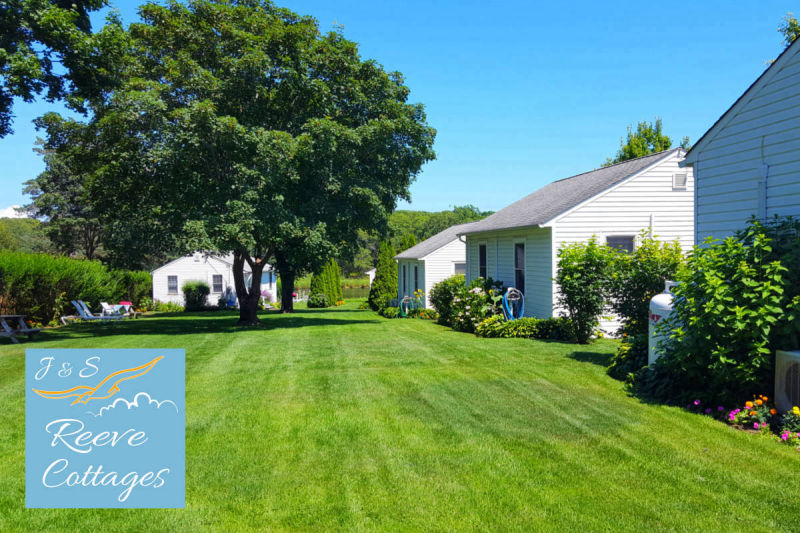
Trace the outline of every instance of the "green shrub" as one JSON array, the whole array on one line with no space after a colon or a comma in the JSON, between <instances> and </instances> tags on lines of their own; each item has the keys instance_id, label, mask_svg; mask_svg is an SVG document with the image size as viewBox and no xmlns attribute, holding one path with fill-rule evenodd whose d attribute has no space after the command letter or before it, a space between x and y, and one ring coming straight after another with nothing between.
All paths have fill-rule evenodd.
<instances>
[{"instance_id":1,"label":"green shrub","mask_svg":"<svg viewBox=\"0 0 800 533\"><path fill-rule=\"evenodd\" d=\"M610 269L606 291L610 306L621 322L620 334L634 336L648 333L649 302L652 298L663 291L665 280L674 280L683 262L682 250L678 241L666 242L658 241L645 230L640 236L635 250L631 253L617 253L612 255L609 264Z\"/></svg>"},{"instance_id":2,"label":"green shrub","mask_svg":"<svg viewBox=\"0 0 800 533\"><path fill-rule=\"evenodd\" d=\"M485 280L479 277L475 279L455 297L452 306L452 326L454 330L473 333L480 322L489 317L501 313L502 283L495 283L492 279Z\"/></svg>"},{"instance_id":3,"label":"green shrub","mask_svg":"<svg viewBox=\"0 0 800 533\"><path fill-rule=\"evenodd\" d=\"M182 306L174 302L162 302L157 300L153 302L153 311L158 312L166 312L173 313L178 312L182 312L186 309Z\"/></svg>"},{"instance_id":4,"label":"green shrub","mask_svg":"<svg viewBox=\"0 0 800 533\"><path fill-rule=\"evenodd\" d=\"M148 271L139 271L113 270L111 274L117 281L117 291L118 295L114 300L125 301L130 301L135 307L139 307L145 299L150 299L152 292L152 276Z\"/></svg>"},{"instance_id":5,"label":"green shrub","mask_svg":"<svg viewBox=\"0 0 800 533\"><path fill-rule=\"evenodd\" d=\"M648 365L648 357L649 341L647 332L633 336L627 336L623 338L609 365L608 374L616 379L622 380L627 378L630 374L638 371Z\"/></svg>"},{"instance_id":6,"label":"green shrub","mask_svg":"<svg viewBox=\"0 0 800 533\"><path fill-rule=\"evenodd\" d=\"M318 293L310 295L307 301L307 308L327 308L330 304L327 298L326 294L319 292Z\"/></svg>"},{"instance_id":7,"label":"green shrub","mask_svg":"<svg viewBox=\"0 0 800 533\"><path fill-rule=\"evenodd\" d=\"M559 289L558 303L563 307L574 328L574 336L580 344L589 342L599 323L599 317L606 305L606 288L608 284L610 266L617 252L607 246L599 244L593 236L588 242L565 244L558 251L558 269L556 279Z\"/></svg>"},{"instance_id":8,"label":"green shrub","mask_svg":"<svg viewBox=\"0 0 800 533\"><path fill-rule=\"evenodd\" d=\"M397 298L398 290L398 285L397 264L393 258L396 254L392 245L388 242L384 241L380 245L376 268L376 274L369 292L368 303L372 309L378 311L389 305L389 301Z\"/></svg>"},{"instance_id":9,"label":"green shrub","mask_svg":"<svg viewBox=\"0 0 800 533\"><path fill-rule=\"evenodd\" d=\"M552 317L544 319L538 319L537 330L538 339L552 340L572 342L575 342L574 332L574 328L570 320L564 317Z\"/></svg>"},{"instance_id":10,"label":"green shrub","mask_svg":"<svg viewBox=\"0 0 800 533\"><path fill-rule=\"evenodd\" d=\"M449 327L453 327L453 306L455 298L465 293L466 284L464 275L457 274L433 285L430 292L430 297L431 305L438 314L438 323Z\"/></svg>"},{"instance_id":11,"label":"green shrub","mask_svg":"<svg viewBox=\"0 0 800 533\"><path fill-rule=\"evenodd\" d=\"M396 318L400 316L400 311L399 307L390 307L389 306L382 308L379 312L380 315L386 318Z\"/></svg>"},{"instance_id":12,"label":"green shrub","mask_svg":"<svg viewBox=\"0 0 800 533\"><path fill-rule=\"evenodd\" d=\"M475 334L482 337L507 338L526 338L568 341L572 339L572 326L566 318L551 318L541 319L530 317L525 317L512 321L507 321L502 315L494 315L484 320L476 326Z\"/></svg>"},{"instance_id":13,"label":"green shrub","mask_svg":"<svg viewBox=\"0 0 800 533\"><path fill-rule=\"evenodd\" d=\"M793 221L776 220L766 226L753 221L743 233L720 242L709 240L689 257L686 267L679 276L681 284L675 288L674 312L664 326L672 329L671 339L663 346L663 356L652 366L637 373L632 383L633 388L642 394L670 402L686 402L695 398L727 404L763 391L771 391L773 384L774 349L797 347L800 303L799 288L788 281L797 277L797 263L788 263L784 266L780 259L794 257L800 246L796 231L791 239L782 234L792 228Z\"/></svg>"},{"instance_id":14,"label":"green shrub","mask_svg":"<svg viewBox=\"0 0 800 533\"><path fill-rule=\"evenodd\" d=\"M98 262L39 254L2 251L0 255L0 310L7 314L23 314L37 322L48 324L62 314L72 314L76 312L70 302L74 300L83 300L93 309L99 311L100 301L114 302L121 300L129 300L136 303L149 295L150 279L149 274L140 272L110 271Z\"/></svg>"},{"instance_id":15,"label":"green shrub","mask_svg":"<svg viewBox=\"0 0 800 533\"><path fill-rule=\"evenodd\" d=\"M320 295L324 295L325 304L320 307L327 307L343 300L343 296L340 269L338 265L334 259L330 259L325 265L320 272L312 276L310 284L310 290L309 303L311 298ZM315 297L315 305L317 306L323 300Z\"/></svg>"},{"instance_id":16,"label":"green shrub","mask_svg":"<svg viewBox=\"0 0 800 533\"><path fill-rule=\"evenodd\" d=\"M210 288L207 282L191 280L184 283L182 287L182 291L184 296L185 310L188 311L198 311L206 309L207 303L207 298L210 293Z\"/></svg>"}]
</instances>

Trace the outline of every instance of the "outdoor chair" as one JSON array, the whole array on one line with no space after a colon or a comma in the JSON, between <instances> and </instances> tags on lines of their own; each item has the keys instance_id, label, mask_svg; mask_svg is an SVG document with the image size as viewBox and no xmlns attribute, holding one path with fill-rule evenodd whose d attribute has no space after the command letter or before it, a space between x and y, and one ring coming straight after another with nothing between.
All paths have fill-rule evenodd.
<instances>
[{"instance_id":1,"label":"outdoor chair","mask_svg":"<svg viewBox=\"0 0 800 533\"><path fill-rule=\"evenodd\" d=\"M127 318L137 318L137 313L133 310L133 306L128 306L128 310L126 310L126 307L122 305L112 305L106 302L101 302L102 312L102 316L121 316Z\"/></svg>"},{"instance_id":2,"label":"outdoor chair","mask_svg":"<svg viewBox=\"0 0 800 533\"><path fill-rule=\"evenodd\" d=\"M99 315L94 315L89 309L85 302L80 300L71 302L76 309L81 320L90 321L107 321L120 320L124 318L124 316L119 314L107 316Z\"/></svg>"}]
</instances>

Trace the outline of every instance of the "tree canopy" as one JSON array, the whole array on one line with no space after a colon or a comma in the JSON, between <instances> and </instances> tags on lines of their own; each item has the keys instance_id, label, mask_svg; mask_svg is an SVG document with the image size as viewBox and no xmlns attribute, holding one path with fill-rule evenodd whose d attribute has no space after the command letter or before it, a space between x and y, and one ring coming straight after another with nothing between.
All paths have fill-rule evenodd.
<instances>
[{"instance_id":1,"label":"tree canopy","mask_svg":"<svg viewBox=\"0 0 800 533\"><path fill-rule=\"evenodd\" d=\"M673 146L671 138L664 134L661 117L656 119L654 123L643 121L638 123L635 132L632 125L627 127L627 138L620 140L620 147L614 158L608 158L603 166L608 166L669 149ZM690 149L689 137L683 137L680 146L685 149Z\"/></svg>"},{"instance_id":2,"label":"tree canopy","mask_svg":"<svg viewBox=\"0 0 800 533\"><path fill-rule=\"evenodd\" d=\"M114 19L98 34L114 52L127 51L118 66L118 78L102 99L91 101L92 118L88 126L97 155L85 184L93 207L104 224L105 246L133 264L146 254L178 248L214 250L234 253L234 275L244 324L256 322L255 307L260 296L260 275L266 261L274 262L281 276L284 310L291 310L294 274L317 269L331 257L355 250L360 230L386 232L388 217L399 199L409 199L409 186L425 162L433 159L434 130L427 124L423 106L408 103L409 92L400 73L386 71L375 61L361 59L357 46L338 31L322 34L313 18L298 15L264 0L194 0L186 3L146 4L140 7L141 23L132 24L126 33ZM242 272L246 263L253 273L251 287L245 287Z\"/></svg>"},{"instance_id":3,"label":"tree canopy","mask_svg":"<svg viewBox=\"0 0 800 533\"><path fill-rule=\"evenodd\" d=\"M90 260L100 257L103 234L102 224L95 213L85 187L96 157L96 148L91 130L82 123L72 120L65 120L52 112L35 121L38 127L47 131L47 141L39 140L42 147L36 149L44 158L46 168L37 178L27 181L23 192L32 196L32 203L25 208L35 217L46 219L44 230L58 251L71 255L80 255Z\"/></svg>"},{"instance_id":4,"label":"tree canopy","mask_svg":"<svg viewBox=\"0 0 800 533\"><path fill-rule=\"evenodd\" d=\"M800 35L800 21L790 12L785 15L779 28L779 32L784 36L784 43L787 47L793 43Z\"/></svg>"},{"instance_id":5,"label":"tree canopy","mask_svg":"<svg viewBox=\"0 0 800 533\"><path fill-rule=\"evenodd\" d=\"M72 109L83 111L82 100L99 91L106 72L95 53L95 48L91 39L89 13L97 10L106 4L106 0L11 0L0 3L0 138L12 132L14 97L29 102L42 93L49 102L67 97Z\"/></svg>"}]
</instances>

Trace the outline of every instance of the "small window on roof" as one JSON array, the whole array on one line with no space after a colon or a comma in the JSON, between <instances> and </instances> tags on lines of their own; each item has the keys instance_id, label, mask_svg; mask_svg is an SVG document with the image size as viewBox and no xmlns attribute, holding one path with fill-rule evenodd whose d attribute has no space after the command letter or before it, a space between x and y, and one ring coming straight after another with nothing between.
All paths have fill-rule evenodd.
<instances>
[{"instance_id":1,"label":"small window on roof","mask_svg":"<svg viewBox=\"0 0 800 533\"><path fill-rule=\"evenodd\" d=\"M674 173L673 176L673 189L681 190L685 190L687 187L687 183L688 177L686 173Z\"/></svg>"},{"instance_id":2,"label":"small window on roof","mask_svg":"<svg viewBox=\"0 0 800 533\"><path fill-rule=\"evenodd\" d=\"M630 253L634 252L634 248L635 236L609 236L606 238L606 242L609 247L613 248Z\"/></svg>"}]
</instances>

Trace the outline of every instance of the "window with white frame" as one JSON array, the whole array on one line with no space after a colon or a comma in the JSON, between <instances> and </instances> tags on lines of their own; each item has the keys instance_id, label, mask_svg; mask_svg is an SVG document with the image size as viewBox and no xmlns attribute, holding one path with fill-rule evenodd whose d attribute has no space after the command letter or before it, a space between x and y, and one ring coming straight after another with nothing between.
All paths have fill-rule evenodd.
<instances>
[{"instance_id":1,"label":"window with white frame","mask_svg":"<svg viewBox=\"0 0 800 533\"><path fill-rule=\"evenodd\" d=\"M219 274L213 274L212 277L212 291L215 293L223 293L223 276Z\"/></svg>"},{"instance_id":2,"label":"window with white frame","mask_svg":"<svg viewBox=\"0 0 800 533\"><path fill-rule=\"evenodd\" d=\"M688 175L687 173L674 173L673 176L673 181L672 186L674 190L686 190L687 187Z\"/></svg>"},{"instance_id":3,"label":"window with white frame","mask_svg":"<svg viewBox=\"0 0 800 533\"><path fill-rule=\"evenodd\" d=\"M459 275L457 274L466 275L466 263L464 262L454 262L454 274Z\"/></svg>"},{"instance_id":4,"label":"window with white frame","mask_svg":"<svg viewBox=\"0 0 800 533\"><path fill-rule=\"evenodd\" d=\"M178 277L175 275L170 275L167 277L168 285L168 294L174 295L178 295Z\"/></svg>"}]
</instances>

